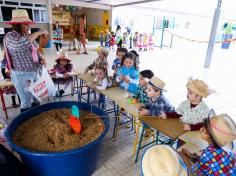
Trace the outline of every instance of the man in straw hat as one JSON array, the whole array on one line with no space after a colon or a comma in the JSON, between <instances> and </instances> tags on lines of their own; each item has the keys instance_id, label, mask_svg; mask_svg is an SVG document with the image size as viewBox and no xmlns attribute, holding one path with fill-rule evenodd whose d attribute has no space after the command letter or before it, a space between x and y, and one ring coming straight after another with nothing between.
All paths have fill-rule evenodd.
<instances>
[{"instance_id":1,"label":"man in straw hat","mask_svg":"<svg viewBox=\"0 0 236 176\"><path fill-rule=\"evenodd\" d=\"M35 39L42 35L48 35L48 32L44 30L41 30L30 35L29 36L28 32L30 28L30 25L34 23L29 17L27 11L24 9L16 9L12 11L12 17L11 21L7 22L8 24L12 25L12 31L6 34L4 40L5 52L7 60L7 65L10 70L11 68L11 74L12 80L21 100L21 110L22 112L32 107L31 101L32 103L32 94L26 91L25 90L26 86L26 82L31 81L35 78L37 71L41 64L45 64L45 60L38 55L35 43Z\"/></svg>"},{"instance_id":2,"label":"man in straw hat","mask_svg":"<svg viewBox=\"0 0 236 176\"><path fill-rule=\"evenodd\" d=\"M211 93L207 84L201 80L197 79L192 79L191 77L187 83L187 100L183 101L178 107L176 112L174 113L167 114L167 117L172 118L180 118L184 124L184 129L187 130L198 130L202 127L203 121L207 117L209 110L208 106L207 106L203 100L203 98L205 98Z\"/></svg>"},{"instance_id":3,"label":"man in straw hat","mask_svg":"<svg viewBox=\"0 0 236 176\"><path fill-rule=\"evenodd\" d=\"M190 152L186 149L183 149L181 153L187 165L192 171L194 175L201 176L217 176L215 175L224 176L231 176L236 175L236 155L231 152L223 150L222 147L230 143L236 139L236 129L235 124L231 118L231 117L226 114L219 114L221 115L216 115L211 118L204 119L204 126L200 130L201 137L208 142L209 146L202 151L201 155L196 162L192 161Z\"/></svg>"},{"instance_id":4,"label":"man in straw hat","mask_svg":"<svg viewBox=\"0 0 236 176\"><path fill-rule=\"evenodd\" d=\"M148 102L145 105L145 107L141 107L140 110L139 114L143 116L147 115L156 116L160 116L165 117L167 112L174 112L174 108L164 96L163 93L165 85L165 83L160 79L154 76L149 80L147 87L147 90L146 90L148 98Z\"/></svg>"},{"instance_id":5,"label":"man in straw hat","mask_svg":"<svg viewBox=\"0 0 236 176\"><path fill-rule=\"evenodd\" d=\"M172 148L166 145L156 145L146 150L148 151L144 153L142 160L142 175L145 176L188 176L188 172L186 164L184 162L179 154Z\"/></svg>"}]
</instances>

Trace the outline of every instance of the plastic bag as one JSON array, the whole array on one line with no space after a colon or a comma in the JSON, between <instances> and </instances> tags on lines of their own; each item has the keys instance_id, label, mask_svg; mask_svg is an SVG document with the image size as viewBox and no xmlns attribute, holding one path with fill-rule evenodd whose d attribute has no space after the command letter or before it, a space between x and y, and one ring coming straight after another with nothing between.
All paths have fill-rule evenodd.
<instances>
[{"instance_id":1,"label":"plastic bag","mask_svg":"<svg viewBox=\"0 0 236 176\"><path fill-rule=\"evenodd\" d=\"M47 98L50 97L54 97L56 94L57 89L56 89L55 85L52 80L49 74L44 66L43 65L41 72L41 73L35 82L30 84L29 89L29 90L38 101L42 101L42 100Z\"/></svg>"}]
</instances>

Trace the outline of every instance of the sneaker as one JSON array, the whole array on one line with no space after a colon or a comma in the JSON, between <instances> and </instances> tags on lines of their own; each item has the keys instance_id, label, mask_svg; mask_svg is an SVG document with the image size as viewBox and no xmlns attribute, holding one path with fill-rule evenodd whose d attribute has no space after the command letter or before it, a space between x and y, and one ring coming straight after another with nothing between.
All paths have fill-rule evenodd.
<instances>
[{"instance_id":1,"label":"sneaker","mask_svg":"<svg viewBox=\"0 0 236 176\"><path fill-rule=\"evenodd\" d=\"M57 51L56 54L59 55L60 53L61 52Z\"/></svg>"}]
</instances>

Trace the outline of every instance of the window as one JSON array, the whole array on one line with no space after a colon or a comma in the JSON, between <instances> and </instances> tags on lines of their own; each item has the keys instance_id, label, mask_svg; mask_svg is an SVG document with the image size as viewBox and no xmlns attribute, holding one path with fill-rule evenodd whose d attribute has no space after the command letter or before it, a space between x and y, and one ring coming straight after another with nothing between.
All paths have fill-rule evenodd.
<instances>
[{"instance_id":1,"label":"window","mask_svg":"<svg viewBox=\"0 0 236 176\"><path fill-rule=\"evenodd\" d=\"M47 15L46 10L41 10L41 22L47 22Z\"/></svg>"},{"instance_id":2,"label":"window","mask_svg":"<svg viewBox=\"0 0 236 176\"><path fill-rule=\"evenodd\" d=\"M34 12L34 21L36 22L40 22L40 10L35 9Z\"/></svg>"},{"instance_id":3,"label":"window","mask_svg":"<svg viewBox=\"0 0 236 176\"><path fill-rule=\"evenodd\" d=\"M18 2L6 1L5 0L5 4L8 5L17 5L18 7L19 3Z\"/></svg>"},{"instance_id":4,"label":"window","mask_svg":"<svg viewBox=\"0 0 236 176\"><path fill-rule=\"evenodd\" d=\"M12 10L17 9L14 7L7 7L1 6L1 8L3 16L3 21L10 21L12 17Z\"/></svg>"},{"instance_id":5,"label":"window","mask_svg":"<svg viewBox=\"0 0 236 176\"><path fill-rule=\"evenodd\" d=\"M46 7L46 5L44 4L35 4L35 7Z\"/></svg>"},{"instance_id":6,"label":"window","mask_svg":"<svg viewBox=\"0 0 236 176\"><path fill-rule=\"evenodd\" d=\"M33 6L33 4L31 3L21 3L21 6Z\"/></svg>"}]
</instances>

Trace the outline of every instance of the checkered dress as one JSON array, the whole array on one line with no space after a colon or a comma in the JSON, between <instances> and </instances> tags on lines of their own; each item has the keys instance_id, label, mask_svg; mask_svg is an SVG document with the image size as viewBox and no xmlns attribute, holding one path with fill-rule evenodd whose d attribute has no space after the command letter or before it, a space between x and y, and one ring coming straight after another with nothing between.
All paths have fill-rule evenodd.
<instances>
[{"instance_id":1,"label":"checkered dress","mask_svg":"<svg viewBox=\"0 0 236 176\"><path fill-rule=\"evenodd\" d=\"M216 149L213 145L209 145L204 151L203 149L202 155L201 155L199 160L196 164L192 166L192 171L195 176L236 176L236 157L233 153L224 151L222 148Z\"/></svg>"},{"instance_id":2,"label":"checkered dress","mask_svg":"<svg viewBox=\"0 0 236 176\"><path fill-rule=\"evenodd\" d=\"M149 100L148 99L146 92L146 87L144 87L140 85L138 85L137 91L133 97L133 98L138 99L139 102L141 103L145 103Z\"/></svg>"}]
</instances>

